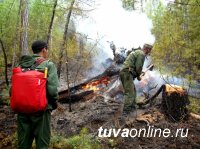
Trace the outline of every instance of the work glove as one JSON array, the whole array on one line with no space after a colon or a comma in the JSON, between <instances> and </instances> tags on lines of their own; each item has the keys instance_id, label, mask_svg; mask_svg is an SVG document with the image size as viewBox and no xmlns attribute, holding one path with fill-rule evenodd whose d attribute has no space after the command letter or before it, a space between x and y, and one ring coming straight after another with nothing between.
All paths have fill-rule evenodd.
<instances>
[{"instance_id":1,"label":"work glove","mask_svg":"<svg viewBox=\"0 0 200 149\"><path fill-rule=\"evenodd\" d=\"M140 81L141 81L142 78L145 74L145 72L143 72L139 75L141 76L137 76L137 80Z\"/></svg>"},{"instance_id":2,"label":"work glove","mask_svg":"<svg viewBox=\"0 0 200 149\"><path fill-rule=\"evenodd\" d=\"M141 77L139 75L137 78L138 81L141 81Z\"/></svg>"}]
</instances>

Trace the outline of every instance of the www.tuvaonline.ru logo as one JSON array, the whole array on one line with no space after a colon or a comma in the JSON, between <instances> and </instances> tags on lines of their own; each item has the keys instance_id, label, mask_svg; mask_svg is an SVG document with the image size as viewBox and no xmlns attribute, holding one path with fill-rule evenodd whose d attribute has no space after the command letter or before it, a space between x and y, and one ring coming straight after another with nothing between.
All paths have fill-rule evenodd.
<instances>
[{"instance_id":1,"label":"www.tuvaonline.ru logo","mask_svg":"<svg viewBox=\"0 0 200 149\"><path fill-rule=\"evenodd\" d=\"M126 137L133 137L131 138L138 137L165 137L163 138L172 137L181 137L183 138L188 136L188 129L181 128L177 129L176 128L176 132L172 134L171 130L167 128L163 129L159 128L154 128L154 126L148 126L148 128L142 128L138 129L134 128L130 129L126 128L120 129L110 128L112 129L103 129L101 126L98 130L98 137L119 137L117 136Z\"/></svg>"}]
</instances>

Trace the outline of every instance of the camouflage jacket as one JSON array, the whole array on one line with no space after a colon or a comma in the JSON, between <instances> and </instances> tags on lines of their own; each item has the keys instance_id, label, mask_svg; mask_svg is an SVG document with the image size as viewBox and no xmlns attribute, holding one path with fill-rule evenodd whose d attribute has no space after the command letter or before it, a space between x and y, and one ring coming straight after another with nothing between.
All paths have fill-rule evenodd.
<instances>
[{"instance_id":1,"label":"camouflage jacket","mask_svg":"<svg viewBox=\"0 0 200 149\"><path fill-rule=\"evenodd\" d=\"M135 78L141 75L143 64L144 64L145 56L144 52L141 50L137 50L132 52L128 55L128 56L123 64L122 69L122 70L126 69L130 69L129 70L132 74L134 79Z\"/></svg>"}]
</instances>

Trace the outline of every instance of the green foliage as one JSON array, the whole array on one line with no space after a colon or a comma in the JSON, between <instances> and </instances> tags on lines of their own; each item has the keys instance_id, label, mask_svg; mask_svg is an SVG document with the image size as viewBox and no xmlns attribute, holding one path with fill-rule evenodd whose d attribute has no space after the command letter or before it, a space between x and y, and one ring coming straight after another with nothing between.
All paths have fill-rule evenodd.
<instances>
[{"instance_id":1,"label":"green foliage","mask_svg":"<svg viewBox=\"0 0 200 149\"><path fill-rule=\"evenodd\" d=\"M1 103L8 105L10 104L9 92L10 88L9 87L5 87L0 93L0 104L3 104Z\"/></svg>"},{"instance_id":2,"label":"green foliage","mask_svg":"<svg viewBox=\"0 0 200 149\"><path fill-rule=\"evenodd\" d=\"M29 23L29 38L30 44L33 40L37 39L41 39L46 40L47 36L48 29L53 6L53 2L51 3L47 1L35 0L30 3L31 10L30 8Z\"/></svg>"},{"instance_id":3,"label":"green foliage","mask_svg":"<svg viewBox=\"0 0 200 149\"><path fill-rule=\"evenodd\" d=\"M79 135L76 135L72 137L68 138L67 139L61 136L57 135L53 135L51 141L51 147L54 148L61 149L65 148L82 149L100 149L101 147L98 141L98 140L91 138L93 137L89 135L87 128L83 128L80 133Z\"/></svg>"},{"instance_id":4,"label":"green foliage","mask_svg":"<svg viewBox=\"0 0 200 149\"><path fill-rule=\"evenodd\" d=\"M190 106L189 104L188 108L191 112L198 113L200 114L200 105L199 107L200 103L200 100L196 98L190 97L189 96Z\"/></svg>"},{"instance_id":5,"label":"green foliage","mask_svg":"<svg viewBox=\"0 0 200 149\"><path fill-rule=\"evenodd\" d=\"M15 64L17 64L20 54L21 49L19 49L20 41L19 34L21 30L21 17L19 13L20 5L20 1L12 0L3 0L0 4L0 37L2 40L4 45L8 60L8 64L11 64L13 59L14 53L14 49L16 49L16 55ZM54 2L54 0L33 0L28 2L29 15L28 20L29 20L28 33L28 41L29 49L31 52L31 44L34 40L38 39L47 40L48 29L50 24ZM75 19L79 16L84 17L82 16L86 16L89 11L84 11L82 8L83 5L87 5L91 2L86 2L88 3L76 1L75 6L73 10L73 16L72 16L69 24L69 28L67 36L68 38L67 42L67 46L64 50L68 52L68 58L71 60L76 59L81 54L82 61L87 60L89 63L92 53L88 49L88 44L90 47L90 42L89 44L86 38L83 43L84 47L80 53L79 40L79 36L83 36L81 34L76 32ZM52 36L51 43L49 46L49 58L54 60L56 64L59 60L59 55L61 47L61 44L63 40L63 36L66 19L67 14L69 10L69 1L59 0L56 8L54 21L52 31ZM0 75L4 76L4 62L3 55L0 47ZM88 63L84 63L81 65L85 64L88 65Z\"/></svg>"},{"instance_id":6,"label":"green foliage","mask_svg":"<svg viewBox=\"0 0 200 149\"><path fill-rule=\"evenodd\" d=\"M159 3L160 0L121 0L122 2L122 7L127 10L130 11L134 10L138 10L143 12L145 7L146 3L148 3L148 2L153 4L154 2L154 4Z\"/></svg>"},{"instance_id":7,"label":"green foliage","mask_svg":"<svg viewBox=\"0 0 200 149\"><path fill-rule=\"evenodd\" d=\"M154 35L156 40L154 45L154 49L152 53L153 60L160 68L173 73L173 75L184 77L190 80L191 78L196 80L200 80L200 67L199 63L200 49L199 50L200 41L197 39L200 39L200 20L199 22L200 11L199 6L195 0L191 0L189 5L183 5L174 3L169 5L166 7L160 3L148 10L149 16L153 22L153 27L152 32ZM150 12L154 12L151 15Z\"/></svg>"},{"instance_id":8,"label":"green foliage","mask_svg":"<svg viewBox=\"0 0 200 149\"><path fill-rule=\"evenodd\" d=\"M8 58L9 59L11 59L12 55L13 43L13 37L15 37L16 23L18 18L17 13L18 15L18 11L19 3L13 0L5 0L1 3L0 4L0 37L2 40L4 44ZM2 55L2 52L0 52L1 59L3 56ZM0 65L2 65L2 60L1 60Z\"/></svg>"},{"instance_id":9,"label":"green foliage","mask_svg":"<svg viewBox=\"0 0 200 149\"><path fill-rule=\"evenodd\" d=\"M89 133L87 129L88 128L83 128L80 133L79 135L76 135L72 137L68 138L66 138L60 135L53 133L51 137L50 148L59 149L101 149L101 146L97 139L92 138L92 137ZM17 146L17 134L16 132L6 137L2 140L0 144L0 148L4 148L7 146L12 146L12 148L16 148ZM32 148L35 149L36 147L35 140L32 145Z\"/></svg>"},{"instance_id":10,"label":"green foliage","mask_svg":"<svg viewBox=\"0 0 200 149\"><path fill-rule=\"evenodd\" d=\"M108 142L111 147L114 148L114 144L115 146L114 141L113 139L109 139L109 141Z\"/></svg>"},{"instance_id":11,"label":"green foliage","mask_svg":"<svg viewBox=\"0 0 200 149\"><path fill-rule=\"evenodd\" d=\"M134 10L135 8L135 0L122 0L122 4L123 8L125 8L127 10Z\"/></svg>"}]
</instances>

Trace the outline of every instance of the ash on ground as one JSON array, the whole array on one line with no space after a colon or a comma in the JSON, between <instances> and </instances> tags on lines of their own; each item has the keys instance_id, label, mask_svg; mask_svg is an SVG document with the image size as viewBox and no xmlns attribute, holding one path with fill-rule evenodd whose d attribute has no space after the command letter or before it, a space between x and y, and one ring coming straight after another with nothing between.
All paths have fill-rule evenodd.
<instances>
[{"instance_id":1,"label":"ash on ground","mask_svg":"<svg viewBox=\"0 0 200 149\"><path fill-rule=\"evenodd\" d=\"M52 124L53 130L63 135L64 136L69 137L80 133L80 130L84 127L88 128L89 132L99 139L102 144L104 148L110 148L109 139L111 139L115 142L113 147L118 149L141 148L157 148L161 149L170 148L195 149L200 148L200 125L199 121L189 117L185 120L174 123L167 120L165 116L162 112L161 107L159 103L151 107L144 109L133 110L130 114L122 114L122 104L111 100L107 101L103 96L97 95L93 95L89 100L76 102L72 106L72 112L68 112L68 104L63 104L61 105L64 110L55 110L52 114ZM118 137L102 138L98 138L98 129L101 127L109 129L121 129L126 128L130 129L134 128L137 129L146 128L149 126L154 126L154 128L158 128L162 129L168 128L172 133L176 133L176 130L180 128L184 130L188 129L188 133L187 137L170 137L166 138L162 137L138 137L132 138L130 137L124 138L119 135Z\"/></svg>"}]
</instances>

